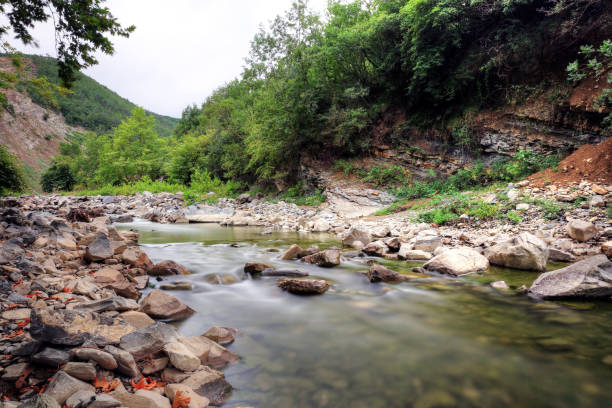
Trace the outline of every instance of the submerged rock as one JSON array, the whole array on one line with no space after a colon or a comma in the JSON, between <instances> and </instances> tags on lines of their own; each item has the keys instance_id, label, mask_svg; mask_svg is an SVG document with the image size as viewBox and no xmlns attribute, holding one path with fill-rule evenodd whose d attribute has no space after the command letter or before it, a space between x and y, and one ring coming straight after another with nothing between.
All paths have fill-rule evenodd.
<instances>
[{"instance_id":1,"label":"submerged rock","mask_svg":"<svg viewBox=\"0 0 612 408\"><path fill-rule=\"evenodd\" d=\"M604 255L598 255L575 263L567 267L541 274L532 285L529 290L529 295L543 299L551 298L576 297L608 297L612 296L612 264L608 258Z\"/></svg>"},{"instance_id":2,"label":"submerged rock","mask_svg":"<svg viewBox=\"0 0 612 408\"><path fill-rule=\"evenodd\" d=\"M529 233L524 232L507 241L495 245L486 249L484 253L490 263L511 268L527 270L545 271L548 259L549 251L547 245L540 239Z\"/></svg>"},{"instance_id":3,"label":"submerged rock","mask_svg":"<svg viewBox=\"0 0 612 408\"><path fill-rule=\"evenodd\" d=\"M282 279L278 281L278 286L282 289L294 294L304 295L317 294L321 294L327 291L330 286L328 282L324 280L304 279Z\"/></svg>"},{"instance_id":4,"label":"submerged rock","mask_svg":"<svg viewBox=\"0 0 612 408\"><path fill-rule=\"evenodd\" d=\"M203 336L221 345L225 345L230 344L234 341L234 335L238 332L235 328L227 327L213 326L206 332L201 336Z\"/></svg>"},{"instance_id":5,"label":"submerged rock","mask_svg":"<svg viewBox=\"0 0 612 408\"><path fill-rule=\"evenodd\" d=\"M274 269L273 267L269 265L264 263L254 262L250 262L245 264L244 268L244 272L250 274L258 274L262 272L267 269Z\"/></svg>"},{"instance_id":6,"label":"submerged rock","mask_svg":"<svg viewBox=\"0 0 612 408\"><path fill-rule=\"evenodd\" d=\"M283 253L280 257L281 260L290 260L298 258L298 256L303 250L299 245L295 244L292 245L292 246Z\"/></svg>"},{"instance_id":7,"label":"submerged rock","mask_svg":"<svg viewBox=\"0 0 612 408\"><path fill-rule=\"evenodd\" d=\"M378 264L373 264L370 268L367 274L369 281L373 283L381 282L392 283L396 283L405 281L409 280L409 278Z\"/></svg>"},{"instance_id":8,"label":"submerged rock","mask_svg":"<svg viewBox=\"0 0 612 408\"><path fill-rule=\"evenodd\" d=\"M430 271L446 274L454 276L458 276L474 272L487 270L489 266L489 261L481 254L472 248L464 247L458 247L443 252L424 264L423 268Z\"/></svg>"}]
</instances>

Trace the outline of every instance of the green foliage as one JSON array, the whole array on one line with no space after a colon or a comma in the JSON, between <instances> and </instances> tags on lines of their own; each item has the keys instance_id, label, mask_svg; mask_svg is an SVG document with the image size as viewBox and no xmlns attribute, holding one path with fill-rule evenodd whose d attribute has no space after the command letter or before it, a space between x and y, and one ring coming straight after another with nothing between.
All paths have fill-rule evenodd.
<instances>
[{"instance_id":1,"label":"green foliage","mask_svg":"<svg viewBox=\"0 0 612 408\"><path fill-rule=\"evenodd\" d=\"M510 222L514 224L518 224L522 221L522 217L515 212L513 211L509 211L506 215L507 218Z\"/></svg>"},{"instance_id":2,"label":"green foliage","mask_svg":"<svg viewBox=\"0 0 612 408\"><path fill-rule=\"evenodd\" d=\"M607 207L607 217L608 219L612 219L612 207Z\"/></svg>"},{"instance_id":3,"label":"green foliage","mask_svg":"<svg viewBox=\"0 0 612 408\"><path fill-rule=\"evenodd\" d=\"M437 208L430 211L419 214L418 219L421 222L431 223L441 225L447 224L457 219L458 215L453 211L450 208L444 207L442 208Z\"/></svg>"},{"instance_id":4,"label":"green foliage","mask_svg":"<svg viewBox=\"0 0 612 408\"><path fill-rule=\"evenodd\" d=\"M0 145L0 196L7 194L10 192L21 192L26 186L25 178L22 169L18 163L18 159L12 154L4 146Z\"/></svg>"},{"instance_id":5,"label":"green foliage","mask_svg":"<svg viewBox=\"0 0 612 408\"><path fill-rule=\"evenodd\" d=\"M287 189L287 190L275 197L272 201L280 201L280 200L302 206L317 206L323 203L326 199L326 198L321 191L317 190L312 194L310 194L304 190L302 183L301 182L296 185Z\"/></svg>"},{"instance_id":6,"label":"green foliage","mask_svg":"<svg viewBox=\"0 0 612 408\"><path fill-rule=\"evenodd\" d=\"M68 191L72 190L75 184L75 178L70 167L67 163L56 163L51 166L42 174L40 182L42 188L44 192L63 191Z\"/></svg>"},{"instance_id":7,"label":"green foliage","mask_svg":"<svg viewBox=\"0 0 612 408\"><path fill-rule=\"evenodd\" d=\"M71 92L64 92L59 88L44 86L43 80L52 85L61 85L61 79L58 74L58 61L52 58L32 55L24 56L34 63L39 76L35 83L29 82L26 86L28 93L36 103L49 108L59 110L63 115L67 123L76 126L81 126L91 131L102 133L109 132L123 120L129 116L131 112L136 106L128 100L123 98L91 78L79 72L74 73L75 81L72 86ZM151 114L155 117L156 131L162 136L168 136L179 121L177 119L155 114Z\"/></svg>"}]
</instances>

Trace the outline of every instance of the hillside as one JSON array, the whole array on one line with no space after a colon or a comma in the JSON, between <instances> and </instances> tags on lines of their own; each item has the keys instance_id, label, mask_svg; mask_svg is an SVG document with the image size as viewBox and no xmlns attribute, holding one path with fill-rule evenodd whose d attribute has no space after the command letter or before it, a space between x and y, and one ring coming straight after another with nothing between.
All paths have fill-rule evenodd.
<instances>
[{"instance_id":1,"label":"hillside","mask_svg":"<svg viewBox=\"0 0 612 408\"><path fill-rule=\"evenodd\" d=\"M100 133L108 132L129 115L136 105L84 74L77 72L77 79L72 89L72 93L64 96L58 95L56 99L58 104L57 108L63 115L68 125L77 126ZM56 60L54 58L32 55L25 56L34 63L37 76L44 76L53 83L60 84ZM154 116L157 124L156 129L160 136L166 136L171 134L179 119L148 112ZM29 87L28 92L35 102L44 106L46 101L33 89Z\"/></svg>"}]
</instances>

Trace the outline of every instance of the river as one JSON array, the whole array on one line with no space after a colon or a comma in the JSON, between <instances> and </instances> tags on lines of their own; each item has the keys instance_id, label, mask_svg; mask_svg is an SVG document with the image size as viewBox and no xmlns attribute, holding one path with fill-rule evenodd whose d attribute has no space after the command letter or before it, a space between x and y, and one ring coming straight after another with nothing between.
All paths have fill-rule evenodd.
<instances>
[{"instance_id":1,"label":"river","mask_svg":"<svg viewBox=\"0 0 612 408\"><path fill-rule=\"evenodd\" d=\"M530 285L538 273L492 269L485 274L458 279L423 276L408 283L394 285L369 283L359 271L367 270L366 258L349 259L336 268L325 269L295 261L278 261L279 253L294 243L326 247L339 244L334 237L323 234L276 233L263 236L258 228L227 228L212 224L159 224L137 221L120 227L138 229L142 247L154 262L170 259L187 266L193 272L190 276L170 277L163 281L188 280L194 285L193 291L172 291L175 295L199 313L177 325L184 335L200 335L213 325L231 326L240 330L235 342L229 348L243 358L241 362L224 369L227 379L235 388L225 406L282 407L388 407L612 407L612 364L612 340L612 304L603 302L536 302L526 297L498 291L488 286L488 282L503 279L511 286ZM276 278L242 280L244 263L253 261L264 262L283 269L300 269L333 282L332 288L322 296L301 297L285 293L276 287ZM409 272L412 265L404 262L386 262L376 259L400 272ZM209 284L211 274L216 274L239 283L224 285Z\"/></svg>"}]
</instances>

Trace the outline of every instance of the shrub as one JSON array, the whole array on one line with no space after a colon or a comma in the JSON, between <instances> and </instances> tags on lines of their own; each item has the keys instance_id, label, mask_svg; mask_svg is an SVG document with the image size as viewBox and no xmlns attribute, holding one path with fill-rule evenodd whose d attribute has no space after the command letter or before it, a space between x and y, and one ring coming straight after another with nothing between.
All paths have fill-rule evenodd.
<instances>
[{"instance_id":1,"label":"shrub","mask_svg":"<svg viewBox=\"0 0 612 408\"><path fill-rule=\"evenodd\" d=\"M443 208L438 208L422 213L418 215L418 220L422 222L433 223L439 225L443 225L452 221L458 218L458 215L451 210L450 208L446 207L441 207Z\"/></svg>"},{"instance_id":2,"label":"shrub","mask_svg":"<svg viewBox=\"0 0 612 408\"><path fill-rule=\"evenodd\" d=\"M72 190L75 184L75 178L69 165L65 163L56 164L56 163L47 169L41 176L41 186L44 192L63 191L68 191Z\"/></svg>"},{"instance_id":3,"label":"shrub","mask_svg":"<svg viewBox=\"0 0 612 408\"><path fill-rule=\"evenodd\" d=\"M3 146L0 145L0 195L4 195L10 192L17 192L22 191L25 187L25 179L22 168L18 165L18 159Z\"/></svg>"}]
</instances>

